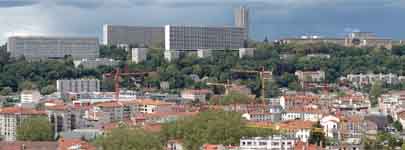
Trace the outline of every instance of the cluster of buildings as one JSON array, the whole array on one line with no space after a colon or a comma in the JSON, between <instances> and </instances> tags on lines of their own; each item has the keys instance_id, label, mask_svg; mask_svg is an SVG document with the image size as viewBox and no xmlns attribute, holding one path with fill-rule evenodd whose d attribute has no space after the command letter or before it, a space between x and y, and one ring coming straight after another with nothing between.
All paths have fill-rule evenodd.
<instances>
[{"instance_id":1,"label":"cluster of buildings","mask_svg":"<svg viewBox=\"0 0 405 150\"><path fill-rule=\"evenodd\" d=\"M343 81L347 81L357 87L361 87L366 85L370 85L376 83L376 82L380 82L383 84L393 85L405 82L405 76L399 76L395 74L390 73L388 74L381 74L383 73L377 74L369 73L367 74L349 74L345 77L341 77L340 80Z\"/></svg>"},{"instance_id":2,"label":"cluster of buildings","mask_svg":"<svg viewBox=\"0 0 405 150\"><path fill-rule=\"evenodd\" d=\"M393 40L390 38L384 38L376 36L374 33L370 32L353 32L344 37L334 37L330 38L326 37L316 36L310 35L312 36L302 36L298 38L284 38L277 41L275 41L281 44L306 44L325 43L329 43L336 44L341 46L350 47L383 47L387 49L391 49L393 44Z\"/></svg>"}]
</instances>

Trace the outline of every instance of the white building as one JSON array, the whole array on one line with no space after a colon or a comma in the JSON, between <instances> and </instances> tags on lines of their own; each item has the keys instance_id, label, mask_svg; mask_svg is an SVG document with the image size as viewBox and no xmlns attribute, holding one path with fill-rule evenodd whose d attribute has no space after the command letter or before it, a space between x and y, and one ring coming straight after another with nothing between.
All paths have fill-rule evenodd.
<instances>
[{"instance_id":1,"label":"white building","mask_svg":"<svg viewBox=\"0 0 405 150\"><path fill-rule=\"evenodd\" d=\"M138 63L137 64L142 62L146 60L147 59L147 55L148 49L146 48L132 48L132 62Z\"/></svg>"},{"instance_id":2,"label":"white building","mask_svg":"<svg viewBox=\"0 0 405 150\"><path fill-rule=\"evenodd\" d=\"M246 34L246 29L239 27L208 27L186 26L179 26L165 25L165 50L186 50L209 49L217 50L232 49L236 49L243 48L245 43L247 39Z\"/></svg>"},{"instance_id":3,"label":"white building","mask_svg":"<svg viewBox=\"0 0 405 150\"><path fill-rule=\"evenodd\" d=\"M326 137L333 138L338 138L339 136L339 127L340 119L334 116L330 115L323 117L320 121L321 126L322 126Z\"/></svg>"},{"instance_id":4,"label":"white building","mask_svg":"<svg viewBox=\"0 0 405 150\"><path fill-rule=\"evenodd\" d=\"M119 61L113 59L105 58L97 58L95 59L88 59L74 60L74 64L76 68L81 67L88 69L91 69L96 68L100 66L109 66L113 67L118 65L119 63Z\"/></svg>"},{"instance_id":5,"label":"white building","mask_svg":"<svg viewBox=\"0 0 405 150\"><path fill-rule=\"evenodd\" d=\"M390 92L386 94L381 95L378 99L378 102L379 110L387 115L395 116L394 115L395 111L399 109L396 108L401 108L405 103L405 91L393 91L395 92Z\"/></svg>"},{"instance_id":6,"label":"white building","mask_svg":"<svg viewBox=\"0 0 405 150\"><path fill-rule=\"evenodd\" d=\"M282 115L282 119L283 121L292 120L299 120L314 121L318 121L322 118L323 114L321 110L317 108L298 107L297 107L296 108L292 108L286 109L284 113Z\"/></svg>"},{"instance_id":7,"label":"white building","mask_svg":"<svg viewBox=\"0 0 405 150\"><path fill-rule=\"evenodd\" d=\"M71 92L75 92L79 93L80 92L99 92L100 90L100 81L97 79L74 79L70 80L57 80L57 91L62 93Z\"/></svg>"},{"instance_id":8,"label":"white building","mask_svg":"<svg viewBox=\"0 0 405 150\"><path fill-rule=\"evenodd\" d=\"M295 74L300 81L313 82L320 82L324 80L325 78L325 72L323 71L317 70L319 71L296 71Z\"/></svg>"},{"instance_id":9,"label":"white building","mask_svg":"<svg viewBox=\"0 0 405 150\"><path fill-rule=\"evenodd\" d=\"M24 57L28 60L54 59L60 59L66 56L71 56L75 59L95 58L99 57L99 47L98 38L94 38L64 37L49 37L29 36L25 37L21 36L14 36L8 38L7 50L11 55L11 57L15 58Z\"/></svg>"},{"instance_id":10,"label":"white building","mask_svg":"<svg viewBox=\"0 0 405 150\"><path fill-rule=\"evenodd\" d=\"M16 130L17 128L21 123L24 119L37 116L45 116L46 118L46 113L41 111L33 110L35 109L30 109L19 107L8 107L0 110L0 136L1 134L3 140L6 141L16 141Z\"/></svg>"},{"instance_id":11,"label":"white building","mask_svg":"<svg viewBox=\"0 0 405 150\"><path fill-rule=\"evenodd\" d=\"M117 45L140 46L148 46L150 47L156 45L162 45L163 47L164 37L164 27L158 27L136 26L114 25L109 25L107 24L103 26L103 44L106 45Z\"/></svg>"},{"instance_id":12,"label":"white building","mask_svg":"<svg viewBox=\"0 0 405 150\"><path fill-rule=\"evenodd\" d=\"M191 101L199 100L201 102L205 102L207 99L208 95L212 93L212 91L205 89L201 89L199 90L185 90L181 92L181 97L184 99L193 100Z\"/></svg>"},{"instance_id":13,"label":"white building","mask_svg":"<svg viewBox=\"0 0 405 150\"><path fill-rule=\"evenodd\" d=\"M40 100L41 99L41 95L39 91L37 90L24 90L20 93L20 97L21 103L38 103Z\"/></svg>"},{"instance_id":14,"label":"white building","mask_svg":"<svg viewBox=\"0 0 405 150\"><path fill-rule=\"evenodd\" d=\"M239 48L239 56L240 58L249 57L253 57L254 55L254 53L256 49L254 48Z\"/></svg>"},{"instance_id":15,"label":"white building","mask_svg":"<svg viewBox=\"0 0 405 150\"><path fill-rule=\"evenodd\" d=\"M262 137L244 138L240 139L240 149L243 150L291 150L294 148L295 140L296 139L288 137L280 136L271 136L267 137Z\"/></svg>"},{"instance_id":16,"label":"white building","mask_svg":"<svg viewBox=\"0 0 405 150\"><path fill-rule=\"evenodd\" d=\"M204 58L213 56L212 55L212 50L208 49L198 49L197 52L197 56L200 58Z\"/></svg>"},{"instance_id":17,"label":"white building","mask_svg":"<svg viewBox=\"0 0 405 150\"><path fill-rule=\"evenodd\" d=\"M241 27L246 29L246 37L248 37L250 24L249 15L249 9L245 7L240 7L236 9L234 13L234 19L236 28L237 27Z\"/></svg>"}]
</instances>

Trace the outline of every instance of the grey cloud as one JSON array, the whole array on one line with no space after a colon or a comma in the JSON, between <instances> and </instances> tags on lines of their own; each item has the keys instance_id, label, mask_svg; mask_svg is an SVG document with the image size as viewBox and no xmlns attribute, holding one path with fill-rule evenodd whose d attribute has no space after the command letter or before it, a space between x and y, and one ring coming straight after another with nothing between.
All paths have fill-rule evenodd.
<instances>
[{"instance_id":1,"label":"grey cloud","mask_svg":"<svg viewBox=\"0 0 405 150\"><path fill-rule=\"evenodd\" d=\"M39 3L39 1L35 0L0 0L0 8L3 7L3 8L6 7L17 7L26 6L33 5Z\"/></svg>"}]
</instances>

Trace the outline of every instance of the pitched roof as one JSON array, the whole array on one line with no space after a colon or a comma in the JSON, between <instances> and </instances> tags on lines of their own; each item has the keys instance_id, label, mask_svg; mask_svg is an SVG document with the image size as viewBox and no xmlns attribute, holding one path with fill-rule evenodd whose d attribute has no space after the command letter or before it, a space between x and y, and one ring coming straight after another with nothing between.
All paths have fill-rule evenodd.
<instances>
[{"instance_id":1,"label":"pitched roof","mask_svg":"<svg viewBox=\"0 0 405 150\"><path fill-rule=\"evenodd\" d=\"M34 109L19 107L8 107L0 109L0 114L14 114L31 115L46 115L46 112L45 111L41 111Z\"/></svg>"},{"instance_id":2,"label":"pitched roof","mask_svg":"<svg viewBox=\"0 0 405 150\"><path fill-rule=\"evenodd\" d=\"M21 150L24 146L25 150L53 150L57 149L58 144L57 142L49 141L36 142L24 141L6 142L2 141L1 143L0 141L0 150Z\"/></svg>"},{"instance_id":3,"label":"pitched roof","mask_svg":"<svg viewBox=\"0 0 405 150\"><path fill-rule=\"evenodd\" d=\"M313 127L313 126L316 122L300 120L291 120L289 121L282 122L276 126L280 127L278 128L281 129L290 130L305 129L309 129Z\"/></svg>"},{"instance_id":4,"label":"pitched roof","mask_svg":"<svg viewBox=\"0 0 405 150\"><path fill-rule=\"evenodd\" d=\"M56 150L70 150L74 148L77 148L81 150L96 150L96 147L92 145L85 141L83 141L80 139L68 139L62 138L58 140L58 149Z\"/></svg>"}]
</instances>

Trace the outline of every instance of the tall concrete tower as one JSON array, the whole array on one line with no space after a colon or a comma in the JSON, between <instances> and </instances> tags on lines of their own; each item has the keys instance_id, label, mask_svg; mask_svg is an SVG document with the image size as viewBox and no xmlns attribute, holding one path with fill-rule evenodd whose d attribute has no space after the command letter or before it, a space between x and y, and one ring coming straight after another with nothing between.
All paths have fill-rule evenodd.
<instances>
[{"instance_id":1,"label":"tall concrete tower","mask_svg":"<svg viewBox=\"0 0 405 150\"><path fill-rule=\"evenodd\" d=\"M235 10L234 15L235 19L234 17L235 25L237 27L244 27L246 30L246 37L248 37L249 33L249 9L243 6L240 7L236 9Z\"/></svg>"}]
</instances>

